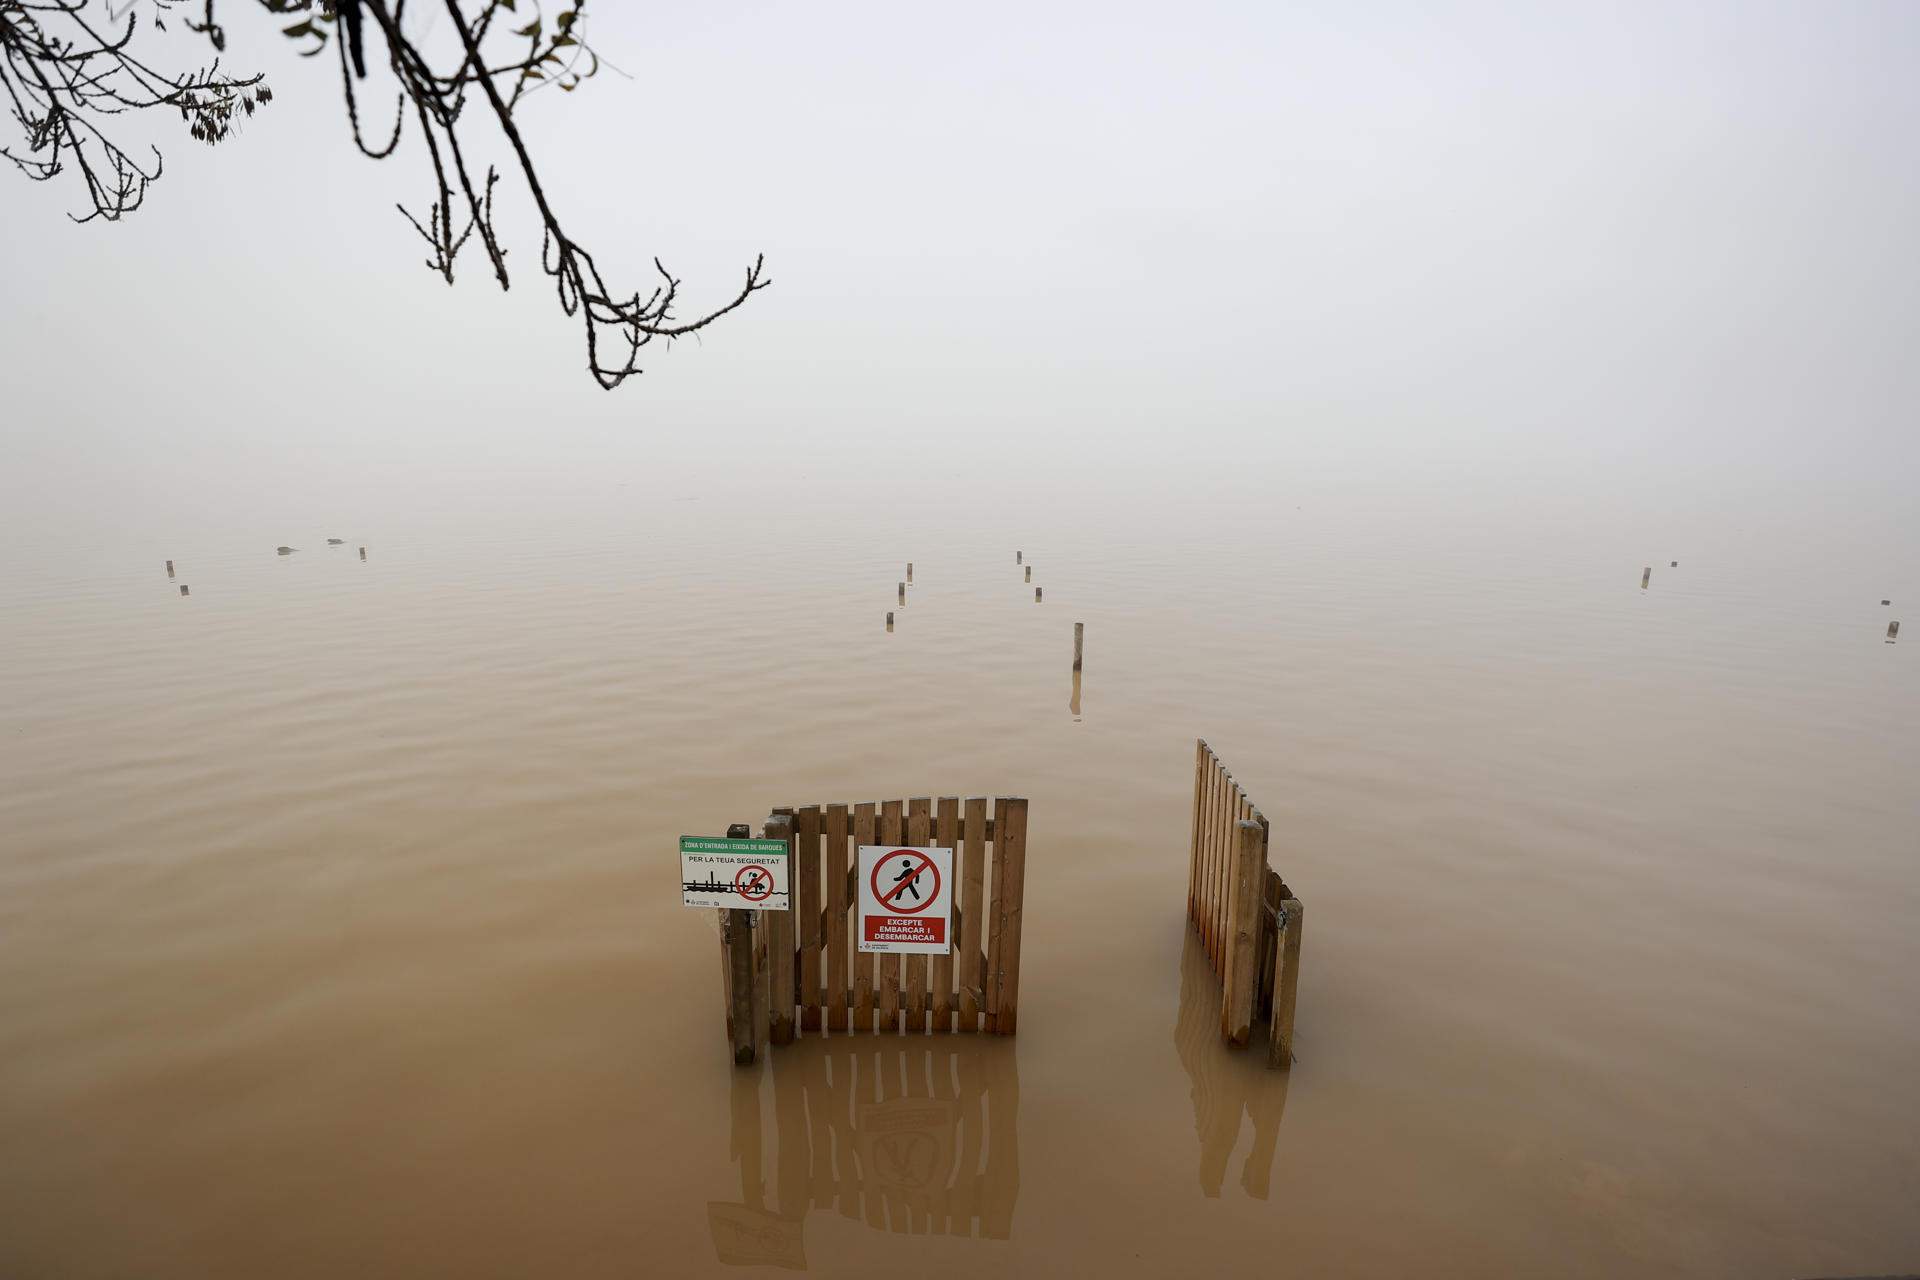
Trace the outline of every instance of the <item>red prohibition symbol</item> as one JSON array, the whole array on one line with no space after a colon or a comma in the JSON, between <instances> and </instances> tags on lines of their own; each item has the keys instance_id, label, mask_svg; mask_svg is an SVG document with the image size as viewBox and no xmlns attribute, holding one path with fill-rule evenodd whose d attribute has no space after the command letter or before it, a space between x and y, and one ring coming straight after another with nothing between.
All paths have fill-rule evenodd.
<instances>
[{"instance_id":1,"label":"red prohibition symbol","mask_svg":"<svg viewBox=\"0 0 1920 1280\"><path fill-rule=\"evenodd\" d=\"M929 907L939 898L941 883L939 869L925 853L910 849L897 849L877 860L870 878L871 886L876 899L887 911L899 914L915 914ZM893 868L894 873L887 887L883 887L882 872ZM930 873L930 887L921 882ZM908 896L915 900L907 903Z\"/></svg>"},{"instance_id":2,"label":"red prohibition symbol","mask_svg":"<svg viewBox=\"0 0 1920 1280\"><path fill-rule=\"evenodd\" d=\"M735 889L744 900L754 902L763 900L770 896L773 886L773 878L767 867L757 864L750 864L740 869L736 874Z\"/></svg>"}]
</instances>

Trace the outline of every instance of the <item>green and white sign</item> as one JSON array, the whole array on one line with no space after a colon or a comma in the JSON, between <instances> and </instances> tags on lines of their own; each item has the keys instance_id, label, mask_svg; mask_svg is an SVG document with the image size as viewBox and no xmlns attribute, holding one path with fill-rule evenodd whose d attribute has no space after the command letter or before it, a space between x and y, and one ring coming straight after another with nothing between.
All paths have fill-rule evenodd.
<instances>
[{"instance_id":1,"label":"green and white sign","mask_svg":"<svg viewBox=\"0 0 1920 1280\"><path fill-rule=\"evenodd\" d=\"M776 840L681 836L680 847L684 906L770 911L789 911L789 860L786 842Z\"/></svg>"}]
</instances>

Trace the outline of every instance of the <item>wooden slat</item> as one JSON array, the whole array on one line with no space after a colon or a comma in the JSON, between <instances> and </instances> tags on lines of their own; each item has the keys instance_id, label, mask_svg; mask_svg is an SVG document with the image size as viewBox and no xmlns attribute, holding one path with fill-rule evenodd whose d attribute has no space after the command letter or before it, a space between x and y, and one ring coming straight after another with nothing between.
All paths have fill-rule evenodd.
<instances>
[{"instance_id":1,"label":"wooden slat","mask_svg":"<svg viewBox=\"0 0 1920 1280\"><path fill-rule=\"evenodd\" d=\"M852 1028L856 1031L871 1032L875 1030L876 980L876 955L856 952L853 957L853 1008ZM876 805L865 801L856 805L854 811L854 844L869 845L877 843L876 824ZM857 895L849 899L857 904Z\"/></svg>"},{"instance_id":2,"label":"wooden slat","mask_svg":"<svg viewBox=\"0 0 1920 1280\"><path fill-rule=\"evenodd\" d=\"M996 801L996 823L997 831L994 886L995 913L993 949L998 952L994 962L994 1033L1013 1036L1017 1028L1018 989L1022 934L1026 839L1027 801L1023 798L1003 798Z\"/></svg>"},{"instance_id":3,"label":"wooden slat","mask_svg":"<svg viewBox=\"0 0 1920 1280\"><path fill-rule=\"evenodd\" d=\"M1214 919L1213 924L1214 936L1213 960L1216 973L1224 978L1226 942L1228 928L1227 905L1234 844L1235 823L1238 811L1238 787L1230 775L1220 766L1221 782L1216 830L1215 868L1213 873Z\"/></svg>"},{"instance_id":4,"label":"wooden slat","mask_svg":"<svg viewBox=\"0 0 1920 1280\"><path fill-rule=\"evenodd\" d=\"M794 823L796 850L793 872L796 878L794 898L798 929L800 1010L799 1030L817 1033L821 1030L821 898L820 853L821 824L819 806L807 806L796 811Z\"/></svg>"},{"instance_id":5,"label":"wooden slat","mask_svg":"<svg viewBox=\"0 0 1920 1280\"><path fill-rule=\"evenodd\" d=\"M768 986L769 990L769 1044L786 1045L794 1039L795 961L794 927L797 916L795 910L760 912L769 954ZM769 818L764 827L764 838L785 842L788 847L789 895L790 909L793 903L794 843L793 820L781 814Z\"/></svg>"},{"instance_id":6,"label":"wooden slat","mask_svg":"<svg viewBox=\"0 0 1920 1280\"><path fill-rule=\"evenodd\" d=\"M949 949L947 953L933 957L931 968L932 998L932 1030L938 1034L952 1031L955 1002L953 949L956 943L960 912L954 911L947 942ZM941 797L937 804L936 844L953 850L953 877L959 883L964 881L964 866L959 844L960 803L958 797ZM948 885L949 902L957 906L960 901L960 884Z\"/></svg>"},{"instance_id":7,"label":"wooden slat","mask_svg":"<svg viewBox=\"0 0 1920 1280\"><path fill-rule=\"evenodd\" d=\"M888 954L879 956L878 1005L878 1030L888 1033L898 1032L902 968L899 954ZM882 803L877 844L900 845L904 832L902 801L890 800Z\"/></svg>"},{"instance_id":8,"label":"wooden slat","mask_svg":"<svg viewBox=\"0 0 1920 1280\"><path fill-rule=\"evenodd\" d=\"M1199 886L1199 861L1201 826L1201 810L1204 787L1204 776L1207 753L1206 742L1202 739L1196 739L1194 793L1190 845L1190 864L1187 900L1187 917L1190 923L1197 918L1197 902Z\"/></svg>"},{"instance_id":9,"label":"wooden slat","mask_svg":"<svg viewBox=\"0 0 1920 1280\"><path fill-rule=\"evenodd\" d=\"M844 1033L849 1030L849 936L848 932L850 847L848 805L831 803L825 809L825 843L823 858L827 895L825 929L827 1001L827 1024L832 1031Z\"/></svg>"},{"instance_id":10,"label":"wooden slat","mask_svg":"<svg viewBox=\"0 0 1920 1280\"><path fill-rule=\"evenodd\" d=\"M1286 918L1280 927L1271 1039L1269 1050L1269 1066L1282 1068L1289 1067L1293 1059L1294 1021L1298 989L1302 926L1302 907L1299 899L1289 898L1282 903Z\"/></svg>"},{"instance_id":11,"label":"wooden slat","mask_svg":"<svg viewBox=\"0 0 1920 1280\"><path fill-rule=\"evenodd\" d=\"M1212 967L1215 941L1214 926L1214 872L1216 861L1217 832L1221 807L1220 793L1223 780L1217 762L1210 754L1207 769L1202 859L1203 901L1200 932L1208 962Z\"/></svg>"},{"instance_id":12,"label":"wooden slat","mask_svg":"<svg viewBox=\"0 0 1920 1280\"><path fill-rule=\"evenodd\" d=\"M983 904L986 863L987 800L983 797L970 797L965 802L963 862L960 895L959 1029L964 1032L977 1031L984 1004L985 968L982 952L982 932L986 920Z\"/></svg>"},{"instance_id":13,"label":"wooden slat","mask_svg":"<svg viewBox=\"0 0 1920 1280\"><path fill-rule=\"evenodd\" d=\"M1222 1031L1232 1045L1243 1046L1249 1042L1253 1017L1257 954L1259 947L1260 901L1265 863L1260 823L1247 819L1237 823L1236 866L1232 889L1231 912L1232 916L1222 1013Z\"/></svg>"},{"instance_id":14,"label":"wooden slat","mask_svg":"<svg viewBox=\"0 0 1920 1280\"><path fill-rule=\"evenodd\" d=\"M923 953L904 956L906 1003L905 1030L911 1034L924 1034L927 1029L927 1007L930 984L930 957ZM908 803L906 844L911 847L929 847L931 843L931 822L932 800L927 797L914 797Z\"/></svg>"}]
</instances>

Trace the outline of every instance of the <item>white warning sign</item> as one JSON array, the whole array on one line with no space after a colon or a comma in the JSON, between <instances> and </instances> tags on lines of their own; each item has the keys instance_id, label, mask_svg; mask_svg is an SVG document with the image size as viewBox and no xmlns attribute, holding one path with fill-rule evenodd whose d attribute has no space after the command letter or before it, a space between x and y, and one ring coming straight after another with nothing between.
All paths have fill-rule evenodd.
<instances>
[{"instance_id":1,"label":"white warning sign","mask_svg":"<svg viewBox=\"0 0 1920 1280\"><path fill-rule=\"evenodd\" d=\"M951 906L953 898L952 850L938 847L917 847L861 846L858 853L859 919L857 950L873 953L947 954L951 951Z\"/></svg>"},{"instance_id":2,"label":"white warning sign","mask_svg":"<svg viewBox=\"0 0 1920 1280\"><path fill-rule=\"evenodd\" d=\"M785 842L777 840L682 836L680 843L683 895L683 905L783 912L789 909L788 851Z\"/></svg>"}]
</instances>

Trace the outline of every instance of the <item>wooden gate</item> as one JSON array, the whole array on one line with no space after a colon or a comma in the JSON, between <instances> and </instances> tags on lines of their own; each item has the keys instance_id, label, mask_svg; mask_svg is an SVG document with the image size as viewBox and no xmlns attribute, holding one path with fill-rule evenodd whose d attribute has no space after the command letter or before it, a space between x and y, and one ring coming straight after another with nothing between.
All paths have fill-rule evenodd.
<instances>
[{"instance_id":1,"label":"wooden gate","mask_svg":"<svg viewBox=\"0 0 1920 1280\"><path fill-rule=\"evenodd\" d=\"M1012 1036L1017 1023L1028 800L1021 798L988 799L947 797L775 809L764 824L766 838L786 841L790 849L791 911L759 913L758 927L750 927L744 911L723 911L722 943L729 1032L736 1062L752 1062L756 1044L784 1045L803 1034L987 1032ZM953 946L948 955L876 955L855 950L857 895L855 849L863 845L939 846L954 849Z\"/></svg>"},{"instance_id":2,"label":"wooden gate","mask_svg":"<svg viewBox=\"0 0 1920 1280\"><path fill-rule=\"evenodd\" d=\"M1222 1033L1232 1045L1248 1045L1256 1016L1267 1018L1270 1026L1269 1066L1285 1068L1292 1062L1294 1012L1297 993L1302 917L1302 905L1269 862L1269 822L1204 740L1197 741L1188 907L1188 917L1205 946L1208 959L1223 988Z\"/></svg>"}]
</instances>

